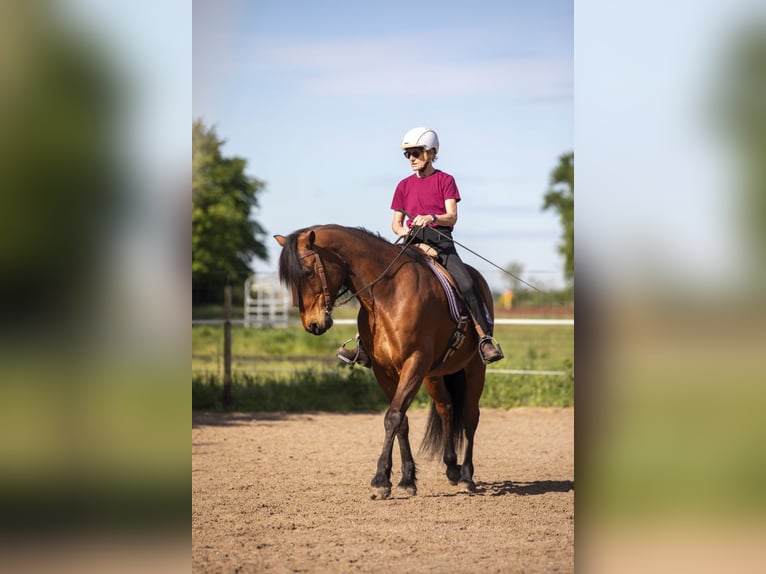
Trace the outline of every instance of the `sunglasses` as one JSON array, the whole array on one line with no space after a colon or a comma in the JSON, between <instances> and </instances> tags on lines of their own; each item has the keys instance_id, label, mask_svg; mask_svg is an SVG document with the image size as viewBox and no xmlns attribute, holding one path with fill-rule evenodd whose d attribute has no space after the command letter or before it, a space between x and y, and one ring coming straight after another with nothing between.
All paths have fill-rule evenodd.
<instances>
[{"instance_id":1,"label":"sunglasses","mask_svg":"<svg viewBox=\"0 0 766 574\"><path fill-rule=\"evenodd\" d=\"M410 157L412 157L419 160L424 151L423 149L419 149L415 148L417 149L409 149L404 151L403 154L405 158L410 159Z\"/></svg>"}]
</instances>

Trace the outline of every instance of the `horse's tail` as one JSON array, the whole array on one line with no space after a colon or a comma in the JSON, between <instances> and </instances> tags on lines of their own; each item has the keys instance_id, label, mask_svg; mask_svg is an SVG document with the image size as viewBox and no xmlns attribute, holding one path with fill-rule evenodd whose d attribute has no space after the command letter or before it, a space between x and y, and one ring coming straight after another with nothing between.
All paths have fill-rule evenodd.
<instances>
[{"instance_id":1,"label":"horse's tail","mask_svg":"<svg viewBox=\"0 0 766 574\"><path fill-rule=\"evenodd\" d=\"M445 386L451 398L452 406L452 427L450 439L455 451L459 454L464 442L465 400L467 383L464 369L444 376ZM444 451L444 440L442 422L432 400L426 430L420 448L420 453L425 454L433 458Z\"/></svg>"}]
</instances>

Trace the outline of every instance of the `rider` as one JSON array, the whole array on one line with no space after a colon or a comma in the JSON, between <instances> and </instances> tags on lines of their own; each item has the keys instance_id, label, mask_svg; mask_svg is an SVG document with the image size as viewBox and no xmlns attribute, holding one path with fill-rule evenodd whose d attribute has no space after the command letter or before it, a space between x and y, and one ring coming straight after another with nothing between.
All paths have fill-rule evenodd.
<instances>
[{"instance_id":1,"label":"rider","mask_svg":"<svg viewBox=\"0 0 766 574\"><path fill-rule=\"evenodd\" d=\"M452 230L457 220L457 202L461 199L454 178L450 175L433 167L433 163L437 158L439 143L437 135L433 130L423 127L416 127L407 132L400 147L415 173L400 181L396 188L391 205L394 211L392 229L398 236L403 237L413 234L412 242L434 250L438 261L447 269L454 279L467 304L480 338L479 351L485 363L496 362L504 357L501 349L492 336L492 325L485 313L480 292L468 270L456 251L452 236ZM348 349L343 346L338 350L337 357L348 363L356 362L363 366L370 366L370 361L357 336L358 349ZM408 218L405 223L405 212Z\"/></svg>"}]
</instances>

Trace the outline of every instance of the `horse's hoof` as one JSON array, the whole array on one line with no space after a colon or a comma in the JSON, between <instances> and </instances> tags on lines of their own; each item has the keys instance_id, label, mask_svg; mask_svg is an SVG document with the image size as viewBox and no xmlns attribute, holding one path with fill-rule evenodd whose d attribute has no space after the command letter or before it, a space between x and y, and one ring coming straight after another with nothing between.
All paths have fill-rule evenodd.
<instances>
[{"instance_id":1,"label":"horse's hoof","mask_svg":"<svg viewBox=\"0 0 766 574\"><path fill-rule=\"evenodd\" d=\"M378 487L372 489L371 494L371 500L384 500L389 498L391 494L391 487Z\"/></svg>"},{"instance_id":2,"label":"horse's hoof","mask_svg":"<svg viewBox=\"0 0 766 574\"><path fill-rule=\"evenodd\" d=\"M475 483L471 480L467 481L462 481L459 483L459 487L462 492L475 492L476 488Z\"/></svg>"},{"instance_id":3,"label":"horse's hoof","mask_svg":"<svg viewBox=\"0 0 766 574\"><path fill-rule=\"evenodd\" d=\"M410 496L416 496L417 494L417 488L414 486L406 486L408 487L404 487L404 491Z\"/></svg>"}]
</instances>

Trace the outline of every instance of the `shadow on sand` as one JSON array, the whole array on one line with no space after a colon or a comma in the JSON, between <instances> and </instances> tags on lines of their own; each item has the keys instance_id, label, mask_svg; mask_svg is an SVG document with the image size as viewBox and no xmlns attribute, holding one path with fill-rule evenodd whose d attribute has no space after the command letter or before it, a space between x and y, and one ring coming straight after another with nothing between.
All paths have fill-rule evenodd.
<instances>
[{"instance_id":1,"label":"shadow on sand","mask_svg":"<svg viewBox=\"0 0 766 574\"><path fill-rule=\"evenodd\" d=\"M487 496L518 495L538 495L553 492L567 492L574 489L574 481L568 480L561 481L551 480L542 480L544 481L521 482L504 481L496 482L477 482L474 494Z\"/></svg>"}]
</instances>

